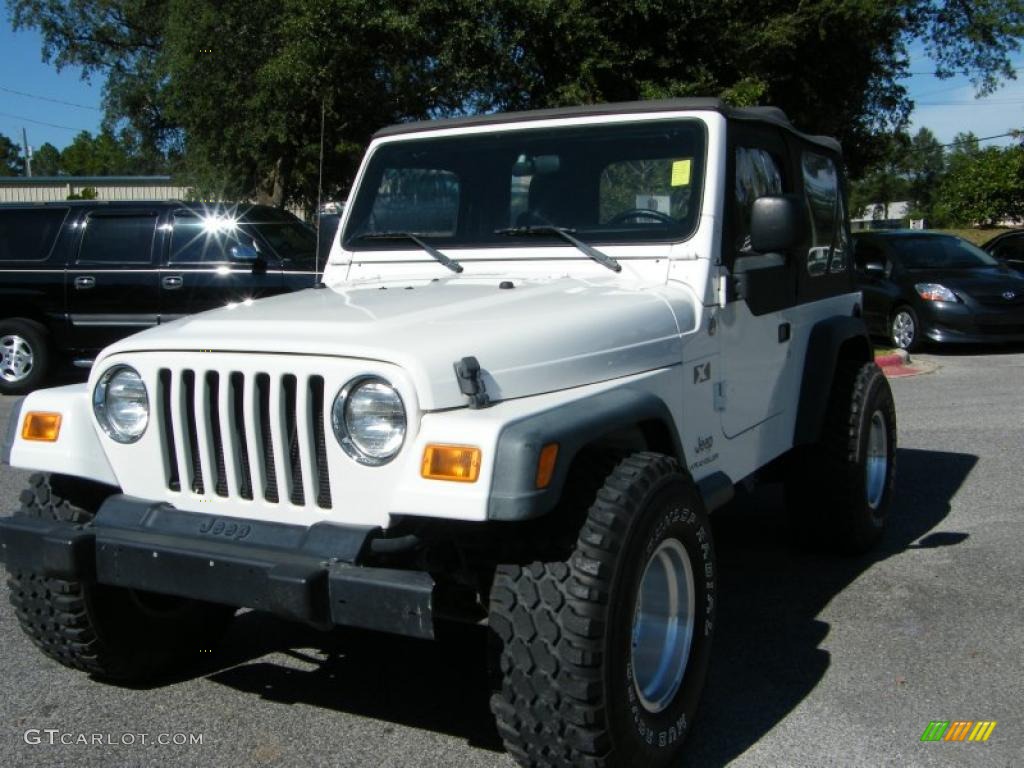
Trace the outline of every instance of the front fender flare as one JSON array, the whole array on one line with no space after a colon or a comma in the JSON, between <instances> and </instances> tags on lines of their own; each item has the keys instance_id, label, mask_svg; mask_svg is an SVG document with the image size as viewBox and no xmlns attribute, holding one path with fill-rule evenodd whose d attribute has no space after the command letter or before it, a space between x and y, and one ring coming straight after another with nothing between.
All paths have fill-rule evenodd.
<instances>
[{"instance_id":1,"label":"front fender flare","mask_svg":"<svg viewBox=\"0 0 1024 768\"><path fill-rule=\"evenodd\" d=\"M540 516L550 511L561 497L569 467L581 449L608 434L646 422L657 421L667 428L678 459L683 456L680 440L669 408L658 396L646 391L625 387L600 393L534 414L505 426L498 437L495 462L500 471L495 473L489 498L487 515L490 520L522 520ZM535 483L539 455L543 446L553 442L559 445L558 459L552 480L546 489L537 489Z\"/></svg>"}]
</instances>

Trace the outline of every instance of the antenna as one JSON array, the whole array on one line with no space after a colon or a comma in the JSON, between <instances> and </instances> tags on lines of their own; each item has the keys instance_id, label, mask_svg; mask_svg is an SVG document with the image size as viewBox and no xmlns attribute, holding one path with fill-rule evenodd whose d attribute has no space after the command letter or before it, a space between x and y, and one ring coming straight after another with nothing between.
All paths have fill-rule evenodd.
<instances>
[{"instance_id":1,"label":"antenna","mask_svg":"<svg viewBox=\"0 0 1024 768\"><path fill-rule=\"evenodd\" d=\"M314 285L318 285L320 281L319 267L322 208L322 191L324 147L325 113L325 97L322 97L321 109L320 143L318 185L316 217L317 224L316 234L315 275L315 280Z\"/></svg>"}]
</instances>

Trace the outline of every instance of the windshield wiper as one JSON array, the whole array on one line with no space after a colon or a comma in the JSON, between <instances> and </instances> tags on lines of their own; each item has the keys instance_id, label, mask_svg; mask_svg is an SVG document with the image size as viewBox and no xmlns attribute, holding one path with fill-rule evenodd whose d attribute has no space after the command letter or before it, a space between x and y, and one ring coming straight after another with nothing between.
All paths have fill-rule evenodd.
<instances>
[{"instance_id":1,"label":"windshield wiper","mask_svg":"<svg viewBox=\"0 0 1024 768\"><path fill-rule=\"evenodd\" d=\"M560 237L574 246L593 260L615 272L621 272L622 266L618 261L574 237L575 230L568 228L549 225L535 225L504 228L495 230L494 234L498 235L513 236L554 235Z\"/></svg>"},{"instance_id":2,"label":"windshield wiper","mask_svg":"<svg viewBox=\"0 0 1024 768\"><path fill-rule=\"evenodd\" d=\"M354 239L361 240L407 240L411 241L420 247L439 263L456 273L463 273L463 266L458 262L448 257L440 251L423 240L421 235L416 233L392 231L384 232L370 232L357 235Z\"/></svg>"}]
</instances>

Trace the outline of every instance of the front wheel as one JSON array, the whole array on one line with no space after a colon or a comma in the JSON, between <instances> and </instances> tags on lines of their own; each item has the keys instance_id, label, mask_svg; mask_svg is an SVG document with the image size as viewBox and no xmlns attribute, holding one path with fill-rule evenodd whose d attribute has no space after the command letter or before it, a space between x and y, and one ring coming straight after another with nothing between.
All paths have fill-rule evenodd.
<instances>
[{"instance_id":1,"label":"front wheel","mask_svg":"<svg viewBox=\"0 0 1024 768\"><path fill-rule=\"evenodd\" d=\"M890 325L890 341L897 348L909 351L918 351L923 343L923 330L916 312L909 306L904 305L897 308L893 314Z\"/></svg>"},{"instance_id":2,"label":"front wheel","mask_svg":"<svg viewBox=\"0 0 1024 768\"><path fill-rule=\"evenodd\" d=\"M119 682L141 682L167 672L175 662L209 649L226 628L236 609L199 601L85 582L49 578L37 572L9 571L10 599L22 629L45 655L66 666L92 673L98 677ZM21 507L14 515L37 517L73 523L89 523L103 500L116 489L76 478L36 473L21 496Z\"/></svg>"},{"instance_id":3,"label":"front wheel","mask_svg":"<svg viewBox=\"0 0 1024 768\"><path fill-rule=\"evenodd\" d=\"M572 499L569 504L590 505L573 551L564 559L498 567L491 592L490 626L500 645L501 688L491 701L506 748L521 764L535 766L674 766L695 714L709 662L715 615L715 563L710 526L696 487L673 459L654 453L637 453L622 460L605 480L595 499Z\"/></svg>"},{"instance_id":4,"label":"front wheel","mask_svg":"<svg viewBox=\"0 0 1024 768\"><path fill-rule=\"evenodd\" d=\"M43 326L31 320L19 319L0 320L0 394L22 394L38 387L45 379L50 360L50 352L48 334Z\"/></svg>"}]
</instances>

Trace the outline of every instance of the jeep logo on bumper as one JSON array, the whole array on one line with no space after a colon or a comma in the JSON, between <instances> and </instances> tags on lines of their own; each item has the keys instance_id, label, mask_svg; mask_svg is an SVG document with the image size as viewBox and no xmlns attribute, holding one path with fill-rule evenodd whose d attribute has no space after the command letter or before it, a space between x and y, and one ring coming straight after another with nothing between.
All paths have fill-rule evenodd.
<instances>
[{"instance_id":1,"label":"jeep logo on bumper","mask_svg":"<svg viewBox=\"0 0 1024 768\"><path fill-rule=\"evenodd\" d=\"M247 524L240 524L234 521L226 520L219 518L211 518L199 525L198 533L205 535L222 537L237 540L245 539L251 532L251 526Z\"/></svg>"}]
</instances>

